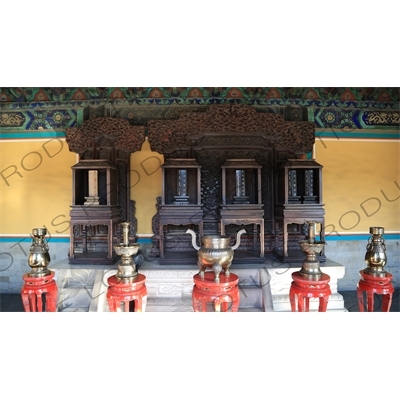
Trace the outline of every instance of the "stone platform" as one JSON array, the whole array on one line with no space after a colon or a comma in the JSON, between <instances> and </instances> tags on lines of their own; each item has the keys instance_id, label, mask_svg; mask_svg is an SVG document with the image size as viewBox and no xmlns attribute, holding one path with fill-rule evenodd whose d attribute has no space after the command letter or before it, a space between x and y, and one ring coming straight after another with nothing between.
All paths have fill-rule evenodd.
<instances>
[{"instance_id":1,"label":"stone platform","mask_svg":"<svg viewBox=\"0 0 400 400\"><path fill-rule=\"evenodd\" d=\"M264 264L231 265L231 271L239 276L240 301L239 312L290 312L289 292L291 281L291 274L301 269L301 263L282 263L273 258L266 257ZM59 288L58 305L58 311L109 312L106 299L107 285L107 277L116 274L118 263L114 265L92 265L71 265L66 261L50 268L56 272L56 280ZM138 271L146 276L146 285L148 292L146 312L193 312L191 295L193 286L193 277L198 271L197 266L192 264L175 266L160 265L157 259L153 260L146 260ZM328 303L327 312L347 311L344 306L344 300L341 294L337 292L337 283L345 274L345 266L328 259L321 266L321 270L331 277L330 285L332 294ZM310 299L310 311L317 311L318 305L318 299Z\"/></svg>"}]
</instances>

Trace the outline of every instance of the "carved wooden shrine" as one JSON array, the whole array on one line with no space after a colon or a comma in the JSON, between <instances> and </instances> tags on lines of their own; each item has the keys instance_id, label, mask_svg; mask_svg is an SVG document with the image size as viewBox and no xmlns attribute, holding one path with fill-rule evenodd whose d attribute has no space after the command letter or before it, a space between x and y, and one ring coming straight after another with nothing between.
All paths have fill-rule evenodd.
<instances>
[{"instance_id":1,"label":"carved wooden shrine","mask_svg":"<svg viewBox=\"0 0 400 400\"><path fill-rule=\"evenodd\" d=\"M222 194L221 217L220 229L221 235L225 235L225 225L245 225L254 224L253 234L254 238L254 251L259 251L260 257L264 257L264 214L261 195L261 166L253 160L239 159L228 159L222 167ZM257 246L257 237L259 237L259 246ZM259 233L256 231L259 225Z\"/></svg>"},{"instance_id":2,"label":"carved wooden shrine","mask_svg":"<svg viewBox=\"0 0 400 400\"><path fill-rule=\"evenodd\" d=\"M125 120L107 117L105 118L95 118L84 122L81 127L66 129L66 138L70 151L79 154L80 159L79 163L72 167L73 173L73 203L71 207L71 225L69 262L73 264L112 264L118 259L113 250L113 246L118 240L117 224L122 221L129 221L131 229L130 235L135 240L137 223L134 213L134 201L130 200L129 188L130 176L130 153L140 150L145 138L145 126L132 126Z\"/></svg>"},{"instance_id":3,"label":"carved wooden shrine","mask_svg":"<svg viewBox=\"0 0 400 400\"><path fill-rule=\"evenodd\" d=\"M304 261L304 252L298 247L289 248L289 244L288 239L289 235L288 226L292 224L294 232L299 235L303 234L307 236L309 233L301 230L307 229L307 221L312 221L317 222L320 228L319 235L319 241L324 241L324 217L325 213L322 202L322 166L313 160L301 159L290 159L286 162L282 163L277 167L277 172L275 192L275 210L276 240L275 253L279 258L285 262ZM283 250L279 249L279 232L283 230ZM319 261L325 261L324 249L318 257Z\"/></svg>"},{"instance_id":4,"label":"carved wooden shrine","mask_svg":"<svg viewBox=\"0 0 400 400\"><path fill-rule=\"evenodd\" d=\"M113 248L113 239L116 234L118 225L121 221L121 211L117 201L117 191L118 183L117 168L105 160L82 160L72 167L73 173L73 199L70 214L70 249L69 256L71 264L88 263L100 263L113 264L118 258Z\"/></svg>"},{"instance_id":5,"label":"carved wooden shrine","mask_svg":"<svg viewBox=\"0 0 400 400\"><path fill-rule=\"evenodd\" d=\"M162 166L162 192L161 203L159 207L160 261L163 262L165 257L164 252L164 240L167 233L164 228L170 225L178 225L194 227L198 225L198 233L201 237L203 233L203 214L201 202L200 183L200 166L195 159L168 159Z\"/></svg>"},{"instance_id":6,"label":"carved wooden shrine","mask_svg":"<svg viewBox=\"0 0 400 400\"><path fill-rule=\"evenodd\" d=\"M301 154L311 153L315 139L315 127L313 122L303 121L286 121L281 113L258 112L253 106L237 105L218 105L207 108L204 112L182 113L178 119L170 120L149 120L148 125L148 136L151 149L164 155L164 160L194 158L201 167L201 189L202 221L204 234L230 234L233 238L242 224L248 234L242 235L240 247L235 251L234 262L258 262L263 256L265 252L272 253L276 250L292 247L299 249L298 240L303 239L305 234L298 230L292 235L284 235L283 224L279 222L280 213L275 214L275 181L278 177L275 173L279 165ZM170 253L186 252L195 256L196 253L191 246L189 237L185 234L186 228L170 230L171 236L163 232L163 250L167 259ZM247 178L251 185L246 188L243 196L239 195L234 200L236 188L231 174L243 170L242 177L244 182ZM245 163L253 163L249 169L227 164L233 159ZM153 220L159 222L161 206L159 203L157 213ZM253 200L247 205L246 195ZM316 215L311 213L316 219L320 214L319 207ZM255 232L255 225L260 227L260 232ZM276 215L279 220L275 225ZM155 248L159 241L154 241ZM160 236L162 232L154 232Z\"/></svg>"},{"instance_id":7,"label":"carved wooden shrine","mask_svg":"<svg viewBox=\"0 0 400 400\"><path fill-rule=\"evenodd\" d=\"M117 200L115 206L120 208L120 221L130 221L130 235L135 240L137 224L129 189L130 154L141 149L147 133L151 151L164 155L162 196L156 198L156 213L153 217L153 248L150 254L160 256L160 260L168 260L171 255L177 265L182 258L186 262L196 260L196 251L191 244L191 236L185 233L189 225L197 229L198 234L226 234L232 236L232 240L239 229L244 228L247 232L242 237L233 262L262 260L264 255L275 253L285 258L291 255L291 249L299 250L298 242L307 234L301 230L303 223L308 220L318 221L323 232L324 218L322 194L321 166L311 160L303 161L297 156L312 152L315 139L315 126L313 122L301 120L307 116L305 108L295 114L278 109L273 112L254 106L233 104L198 107L192 112L179 112L179 106L170 106L176 111L171 119L166 119L165 114L157 120L146 120L146 126L129 125L128 120L108 117L93 118L85 121L81 127L66 129L66 139L71 151L78 153L81 161L104 160L117 170ZM118 232L109 233L109 229L102 224L97 230L91 230L91 244L87 243L87 253L102 248L103 255L97 259L100 264L109 260L110 242L118 240ZM71 233L71 239L81 248L84 244L85 233L76 226ZM93 203L91 208L100 210L102 205L88 193L79 193L80 198ZM297 184L304 186L294 195L292 185L294 173L285 174L295 169ZM292 168L290 159L300 163ZM74 250L70 261L74 262ZM78 186L84 186L82 179Z\"/></svg>"}]
</instances>

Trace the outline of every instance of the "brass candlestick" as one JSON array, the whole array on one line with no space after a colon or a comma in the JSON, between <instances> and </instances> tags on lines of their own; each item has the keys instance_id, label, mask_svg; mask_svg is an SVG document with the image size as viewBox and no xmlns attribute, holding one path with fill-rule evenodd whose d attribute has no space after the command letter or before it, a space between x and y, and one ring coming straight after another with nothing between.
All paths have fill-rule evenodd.
<instances>
[{"instance_id":1,"label":"brass candlestick","mask_svg":"<svg viewBox=\"0 0 400 400\"><path fill-rule=\"evenodd\" d=\"M384 231L384 227L370 227L370 231L371 237L368 239L368 243L366 247L365 261L368 267L363 270L364 273L380 276L385 276L387 272L383 269L387 262L385 241L383 237Z\"/></svg>"},{"instance_id":2,"label":"brass candlestick","mask_svg":"<svg viewBox=\"0 0 400 400\"><path fill-rule=\"evenodd\" d=\"M136 243L129 244L129 230L130 222L121 222L123 234L123 242L119 245L114 247L116 253L121 256L121 262L118 266L118 271L116 277L123 280L127 282L131 281L137 278L138 274L135 263L132 257L138 253L140 245Z\"/></svg>"},{"instance_id":3,"label":"brass candlestick","mask_svg":"<svg viewBox=\"0 0 400 400\"><path fill-rule=\"evenodd\" d=\"M51 271L47 269L47 267L51 260L49 253L49 248L45 237L47 233L47 228L34 228L32 231L32 244L30 247L30 253L28 259L28 264L32 269L28 276L33 277L41 277L46 276L51 274Z\"/></svg>"},{"instance_id":4,"label":"brass candlestick","mask_svg":"<svg viewBox=\"0 0 400 400\"><path fill-rule=\"evenodd\" d=\"M315 240L315 221L308 221L309 226L308 227L308 239L300 241L299 242L301 248L307 255L306 259L303 261L301 270L299 271L301 275L309 277L318 279L322 275L322 271L320 269L320 263L316 256L324 250L325 242Z\"/></svg>"}]
</instances>

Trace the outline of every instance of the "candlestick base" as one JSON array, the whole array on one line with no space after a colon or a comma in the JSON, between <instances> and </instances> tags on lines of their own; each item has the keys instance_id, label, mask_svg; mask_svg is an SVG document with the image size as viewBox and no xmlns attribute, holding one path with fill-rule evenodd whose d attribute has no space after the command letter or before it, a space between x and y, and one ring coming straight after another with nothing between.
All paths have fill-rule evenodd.
<instances>
[{"instance_id":1,"label":"candlestick base","mask_svg":"<svg viewBox=\"0 0 400 400\"><path fill-rule=\"evenodd\" d=\"M86 201L84 203L84 205L99 205L99 197L93 196L89 196L85 197Z\"/></svg>"},{"instance_id":2,"label":"candlestick base","mask_svg":"<svg viewBox=\"0 0 400 400\"><path fill-rule=\"evenodd\" d=\"M309 276L318 277L322 275L322 271L320 269L320 264L317 258L317 254L320 254L324 247L325 243L323 242L318 242L310 243L306 240L302 240L304 241L299 241L301 248L307 255L305 260L303 261L301 270L299 271L300 275L305 276Z\"/></svg>"},{"instance_id":3,"label":"candlestick base","mask_svg":"<svg viewBox=\"0 0 400 400\"><path fill-rule=\"evenodd\" d=\"M249 196L234 196L234 200L233 203L236 204L249 204Z\"/></svg>"},{"instance_id":4,"label":"candlestick base","mask_svg":"<svg viewBox=\"0 0 400 400\"><path fill-rule=\"evenodd\" d=\"M174 204L185 204L183 205L189 204L189 196L183 195L179 195L181 196L174 196Z\"/></svg>"}]
</instances>

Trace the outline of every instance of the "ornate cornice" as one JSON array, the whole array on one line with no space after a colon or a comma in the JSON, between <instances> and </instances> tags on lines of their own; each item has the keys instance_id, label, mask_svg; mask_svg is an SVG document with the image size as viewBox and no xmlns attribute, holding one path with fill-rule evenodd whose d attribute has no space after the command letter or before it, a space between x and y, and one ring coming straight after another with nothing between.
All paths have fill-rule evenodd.
<instances>
[{"instance_id":1,"label":"ornate cornice","mask_svg":"<svg viewBox=\"0 0 400 400\"><path fill-rule=\"evenodd\" d=\"M196 113L183 113L178 120L157 120L148 122L148 137L152 150L164 154L172 153L177 150L188 150L192 148L214 148L230 146L262 146L271 147L272 142L277 150L282 148L306 153L311 151L315 138L315 126L313 122L303 121L285 121L282 114L277 114L257 112L253 107L242 105L220 105L209 107L206 112Z\"/></svg>"},{"instance_id":2,"label":"ornate cornice","mask_svg":"<svg viewBox=\"0 0 400 400\"><path fill-rule=\"evenodd\" d=\"M224 104L240 104L268 106L281 106L296 105L308 107L327 107L377 109L399 109L399 88L394 87L388 88L381 87L375 88L322 88L307 88L293 87L283 88L265 87L235 88L231 87L219 88L158 88L154 87L142 88L0 88L0 108L7 109L60 108L82 108L92 106L168 105L201 105Z\"/></svg>"},{"instance_id":3,"label":"ornate cornice","mask_svg":"<svg viewBox=\"0 0 400 400\"><path fill-rule=\"evenodd\" d=\"M61 132L68 128L81 126L84 121L99 118L112 117L128 121L132 126L146 126L149 120L177 120L185 113L190 112L201 113L216 105L234 105L251 106L257 111L272 114L282 114L287 121L314 121L316 129L338 130L373 129L394 130L398 129L400 115L399 88L0 88L0 131L9 134L25 131L36 131L38 137L52 131Z\"/></svg>"},{"instance_id":4,"label":"ornate cornice","mask_svg":"<svg viewBox=\"0 0 400 400\"><path fill-rule=\"evenodd\" d=\"M84 122L81 127L71 128L66 128L66 138L70 151L80 154L90 151L94 152L101 147L112 147L116 150L123 150L128 153L132 153L141 149L141 147L145 139L145 126L131 126L128 121L114 118L95 118Z\"/></svg>"}]
</instances>

